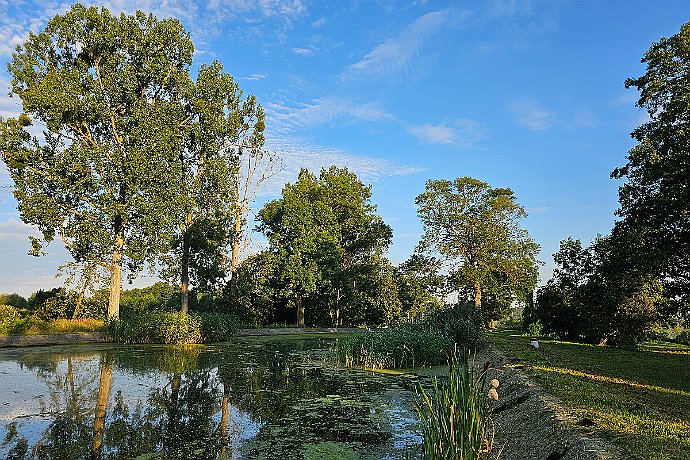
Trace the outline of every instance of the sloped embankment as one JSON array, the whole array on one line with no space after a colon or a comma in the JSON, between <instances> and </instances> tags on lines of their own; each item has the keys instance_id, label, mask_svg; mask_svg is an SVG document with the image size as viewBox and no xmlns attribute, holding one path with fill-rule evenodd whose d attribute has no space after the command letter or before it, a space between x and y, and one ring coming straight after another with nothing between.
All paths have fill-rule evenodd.
<instances>
[{"instance_id":1,"label":"sloped embankment","mask_svg":"<svg viewBox=\"0 0 690 460\"><path fill-rule=\"evenodd\" d=\"M527 377L518 364L512 363L492 345L488 344L485 348L478 352L475 361L478 366L483 366L487 361L490 363L489 378L497 378L501 383L499 390L500 398L493 408L492 419L495 430L495 445L493 458L503 460L620 460L625 459L619 448L608 441L596 436L588 427L590 422L586 419L580 419L568 411L564 403L543 391L540 386Z\"/></svg>"}]
</instances>

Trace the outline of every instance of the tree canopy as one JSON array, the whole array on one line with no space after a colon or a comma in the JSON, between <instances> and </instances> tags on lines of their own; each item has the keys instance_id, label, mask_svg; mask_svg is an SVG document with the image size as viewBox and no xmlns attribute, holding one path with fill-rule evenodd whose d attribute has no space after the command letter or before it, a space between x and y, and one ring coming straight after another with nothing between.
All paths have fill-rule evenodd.
<instances>
[{"instance_id":1,"label":"tree canopy","mask_svg":"<svg viewBox=\"0 0 690 460\"><path fill-rule=\"evenodd\" d=\"M452 265L452 277L456 282L456 287L462 289L468 286L472 289L475 307L481 311L483 293L512 300L526 299L532 292L538 279L536 256L540 248L531 238L526 230L520 227L519 220L527 215L524 208L517 203L512 191L507 188L492 188L488 183L469 177L461 177L453 181L445 180L429 180L423 193L416 198L418 213L423 225L424 232L418 248L423 252L435 252L445 257Z\"/></svg>"},{"instance_id":2,"label":"tree canopy","mask_svg":"<svg viewBox=\"0 0 690 460\"><path fill-rule=\"evenodd\" d=\"M323 307L311 312L312 319L323 323L329 316L333 324L339 324L341 315L349 317L347 321L381 322L381 311L398 307L386 304L376 290L381 291L381 285L392 285L392 269L387 269L381 255L391 242L392 231L375 212L377 208L370 202L371 188L363 184L352 172L334 167L322 170L318 178L307 170L301 170L296 184L287 184L282 191L282 198L267 203L258 215L258 229L267 236L283 295L293 302L297 312L297 323L303 325L305 321L305 302Z\"/></svg>"},{"instance_id":3,"label":"tree canopy","mask_svg":"<svg viewBox=\"0 0 690 460\"><path fill-rule=\"evenodd\" d=\"M181 208L175 182L181 175L179 157L182 139L179 134L186 115L181 99L182 90L188 87L193 46L183 26L175 19L160 20L139 12L134 15L113 16L104 8L86 7L77 4L63 15L55 16L40 34L31 34L26 42L17 48L8 67L12 76L11 91L20 98L25 113L16 119L3 120L0 124L0 151L15 183L14 192L23 221L38 226L44 237L33 241L35 252L40 252L42 244L60 236L76 261L96 260L110 270L110 297L108 311L110 317L118 317L122 267L125 263L132 274L160 251L177 218L173 213ZM35 120L44 128L44 139L37 138L27 129Z\"/></svg>"},{"instance_id":4,"label":"tree canopy","mask_svg":"<svg viewBox=\"0 0 690 460\"><path fill-rule=\"evenodd\" d=\"M641 92L636 105L647 110L650 119L632 132L632 137L639 143L629 151L626 165L613 171L612 177L627 180L619 189L620 208L617 213L622 219L614 226L613 235L626 241L627 249L636 266L644 268L663 282L669 296L687 307L690 296L690 99L687 94L690 83L690 23L685 23L677 34L654 42L641 61L648 66L644 75L626 80L625 87L634 87Z\"/></svg>"}]
</instances>

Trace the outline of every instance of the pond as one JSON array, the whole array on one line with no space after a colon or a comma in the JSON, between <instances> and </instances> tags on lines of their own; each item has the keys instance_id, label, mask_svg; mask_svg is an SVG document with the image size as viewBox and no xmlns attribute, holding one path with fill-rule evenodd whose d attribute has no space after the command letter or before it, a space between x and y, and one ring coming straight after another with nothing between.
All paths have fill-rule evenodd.
<instances>
[{"instance_id":1,"label":"pond","mask_svg":"<svg viewBox=\"0 0 690 460\"><path fill-rule=\"evenodd\" d=\"M412 406L418 379L414 374L383 374L338 367L333 360L337 337L240 338L228 343L197 347L89 345L0 350L0 458L85 459L399 459L411 445L419 444L417 418Z\"/></svg>"}]
</instances>

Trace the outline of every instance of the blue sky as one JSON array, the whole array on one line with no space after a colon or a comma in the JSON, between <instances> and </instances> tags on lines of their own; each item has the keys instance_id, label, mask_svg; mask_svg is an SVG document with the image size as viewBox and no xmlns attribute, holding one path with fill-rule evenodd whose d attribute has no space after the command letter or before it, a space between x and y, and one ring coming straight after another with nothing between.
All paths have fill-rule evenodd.
<instances>
[{"instance_id":1,"label":"blue sky","mask_svg":"<svg viewBox=\"0 0 690 460\"><path fill-rule=\"evenodd\" d=\"M609 179L610 171L624 163L627 152L634 144L628 133L647 118L645 113L634 106L638 92L624 89L624 79L644 73L640 58L654 40L676 33L690 17L690 3L684 1L571 1L563 0L427 1L379 0L344 2L299 0L113 1L102 3L112 11L148 10L160 17L177 16L189 30L196 47L195 67L217 58L248 94L255 94L267 112L267 147L283 156L284 170L256 205L279 193L281 182L294 181L301 166L316 171L331 164L348 167L373 187L373 199L395 236L388 256L396 264L409 257L422 233L414 201L428 179L470 176L489 182L494 187L511 187L530 216L522 223L541 246L542 283L549 279L559 241L569 236L588 242L598 234L607 234L614 222L619 182ZM68 256L58 243L51 244L47 257L27 257L29 228L20 222L13 197L6 195L0 204L0 291L24 294L61 284L53 275ZM11 116L19 112L16 99L5 97L9 79L5 66L15 45L22 42L30 31L40 31L50 17L67 9L71 3L58 1L0 1L0 116ZM0 169L0 184L11 184L6 170ZM152 282L145 276L138 285Z\"/></svg>"}]
</instances>

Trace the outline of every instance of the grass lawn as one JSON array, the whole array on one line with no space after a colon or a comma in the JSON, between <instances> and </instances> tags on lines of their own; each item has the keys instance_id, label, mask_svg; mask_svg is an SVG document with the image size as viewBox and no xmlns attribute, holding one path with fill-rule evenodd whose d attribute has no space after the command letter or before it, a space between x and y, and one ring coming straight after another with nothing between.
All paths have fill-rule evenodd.
<instances>
[{"instance_id":1,"label":"grass lawn","mask_svg":"<svg viewBox=\"0 0 690 460\"><path fill-rule=\"evenodd\" d=\"M582 418L593 421L592 429L602 436L612 440L626 451L630 459L690 460L690 347L662 342L647 343L634 350L603 347L545 339L539 339L540 349L529 346L529 338L512 331L488 332L488 339L508 356L520 360L515 364L523 364L526 371L540 383L542 387L564 401Z\"/></svg>"}]
</instances>

